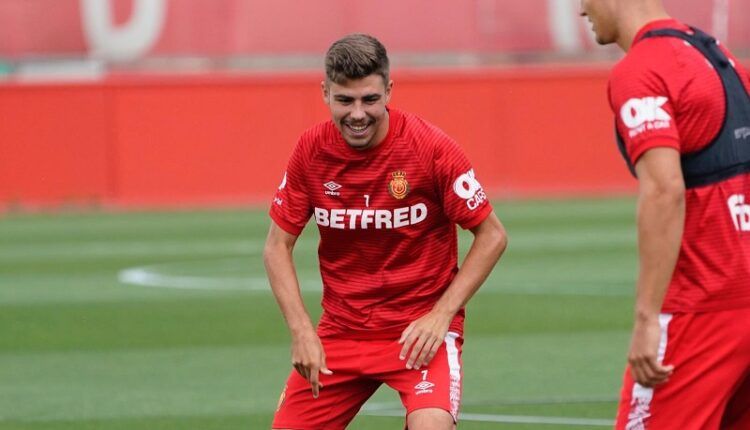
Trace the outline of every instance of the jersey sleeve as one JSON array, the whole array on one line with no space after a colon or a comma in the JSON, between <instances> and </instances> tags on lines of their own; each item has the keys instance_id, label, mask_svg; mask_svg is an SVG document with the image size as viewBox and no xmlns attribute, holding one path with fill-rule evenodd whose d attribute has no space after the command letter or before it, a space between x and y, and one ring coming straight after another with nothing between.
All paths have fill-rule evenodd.
<instances>
[{"instance_id":1,"label":"jersey sleeve","mask_svg":"<svg viewBox=\"0 0 750 430\"><path fill-rule=\"evenodd\" d=\"M446 137L437 148L434 161L434 170L439 190L442 194L444 212L450 220L465 229L473 228L484 220L492 210L486 194L481 185L468 159L461 148L451 139Z\"/></svg>"},{"instance_id":2,"label":"jersey sleeve","mask_svg":"<svg viewBox=\"0 0 750 430\"><path fill-rule=\"evenodd\" d=\"M679 64L664 64L670 61L670 56L657 49L651 49L643 55L639 55L615 70L610 81L609 96L612 109L615 115L617 132L624 141L626 150L633 166L647 150L657 147L670 147L680 151L680 138L675 121L675 97L667 82L679 80ZM648 55L649 61L645 60Z\"/></svg>"},{"instance_id":3,"label":"jersey sleeve","mask_svg":"<svg viewBox=\"0 0 750 430\"><path fill-rule=\"evenodd\" d=\"M301 139L291 156L282 180L274 196L270 211L271 218L285 231L294 235L300 235L312 213L310 200L305 186L304 173L304 167L306 163L305 151Z\"/></svg>"}]
</instances>

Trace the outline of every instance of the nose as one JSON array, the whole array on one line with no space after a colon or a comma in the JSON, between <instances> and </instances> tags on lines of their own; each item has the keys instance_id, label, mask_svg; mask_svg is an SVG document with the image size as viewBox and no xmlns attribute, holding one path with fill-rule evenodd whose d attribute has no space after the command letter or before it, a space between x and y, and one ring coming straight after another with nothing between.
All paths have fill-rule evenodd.
<instances>
[{"instance_id":1,"label":"nose","mask_svg":"<svg viewBox=\"0 0 750 430\"><path fill-rule=\"evenodd\" d=\"M349 116L353 120L357 121L362 120L366 118L366 114L364 109L362 103L358 102L355 102Z\"/></svg>"}]
</instances>

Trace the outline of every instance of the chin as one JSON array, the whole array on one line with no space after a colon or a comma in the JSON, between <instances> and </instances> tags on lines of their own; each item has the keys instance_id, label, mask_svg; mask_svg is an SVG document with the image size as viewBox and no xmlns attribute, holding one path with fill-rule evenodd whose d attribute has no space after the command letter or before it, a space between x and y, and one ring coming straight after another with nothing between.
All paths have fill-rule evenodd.
<instances>
[{"instance_id":1,"label":"chin","mask_svg":"<svg viewBox=\"0 0 750 430\"><path fill-rule=\"evenodd\" d=\"M595 41L600 45L608 45L614 42L615 41L608 39L610 38L599 37L601 36L596 36Z\"/></svg>"},{"instance_id":2,"label":"chin","mask_svg":"<svg viewBox=\"0 0 750 430\"><path fill-rule=\"evenodd\" d=\"M345 139L346 143L351 147L355 149L365 149L369 147L371 142L370 140L358 141L350 141L352 140Z\"/></svg>"}]
</instances>

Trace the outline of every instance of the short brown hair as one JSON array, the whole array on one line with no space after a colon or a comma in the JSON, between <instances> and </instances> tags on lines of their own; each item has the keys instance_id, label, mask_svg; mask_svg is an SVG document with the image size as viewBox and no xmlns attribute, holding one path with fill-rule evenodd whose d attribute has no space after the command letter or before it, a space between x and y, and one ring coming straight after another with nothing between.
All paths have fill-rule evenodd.
<instances>
[{"instance_id":1,"label":"short brown hair","mask_svg":"<svg viewBox=\"0 0 750 430\"><path fill-rule=\"evenodd\" d=\"M327 51L325 62L326 79L341 85L350 79L360 79L376 73L382 77L386 86L389 80L389 61L386 49L376 38L366 34L350 34L333 43Z\"/></svg>"}]
</instances>

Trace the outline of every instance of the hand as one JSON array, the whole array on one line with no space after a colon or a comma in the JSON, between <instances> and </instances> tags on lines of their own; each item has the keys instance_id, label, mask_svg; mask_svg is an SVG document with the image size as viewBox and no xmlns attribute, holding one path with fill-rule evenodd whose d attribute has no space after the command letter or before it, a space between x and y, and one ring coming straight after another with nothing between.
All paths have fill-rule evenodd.
<instances>
[{"instance_id":1,"label":"hand","mask_svg":"<svg viewBox=\"0 0 750 430\"><path fill-rule=\"evenodd\" d=\"M420 369L421 366L429 364L444 340L448 330L452 317L445 314L439 313L434 310L412 322L403 332L398 342L403 345L402 349L399 355L399 359L404 360L409 355L406 365L406 369Z\"/></svg>"},{"instance_id":2,"label":"hand","mask_svg":"<svg viewBox=\"0 0 750 430\"><path fill-rule=\"evenodd\" d=\"M314 331L309 331L297 336L293 336L292 347L292 363L297 372L304 378L311 383L313 398L317 398L320 390L324 386L320 382L319 377L319 373L330 375L333 373L327 367L325 360L325 353L319 338Z\"/></svg>"},{"instance_id":3,"label":"hand","mask_svg":"<svg viewBox=\"0 0 750 430\"><path fill-rule=\"evenodd\" d=\"M658 351L661 333L658 317L645 320L636 320L633 331L630 348L628 355L628 361L630 365L632 377L636 382L645 387L651 387L668 381L675 367L671 365L664 365L658 361Z\"/></svg>"}]
</instances>

